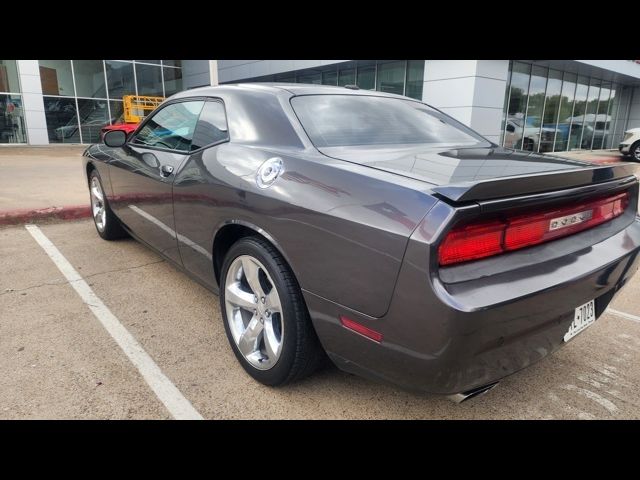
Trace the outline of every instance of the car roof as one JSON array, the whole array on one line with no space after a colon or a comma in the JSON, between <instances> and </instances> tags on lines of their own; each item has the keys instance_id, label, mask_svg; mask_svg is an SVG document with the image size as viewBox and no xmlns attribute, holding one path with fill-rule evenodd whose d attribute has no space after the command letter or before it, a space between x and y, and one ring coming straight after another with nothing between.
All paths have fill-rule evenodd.
<instances>
[{"instance_id":1,"label":"car roof","mask_svg":"<svg viewBox=\"0 0 640 480\"><path fill-rule=\"evenodd\" d=\"M200 95L205 96L214 96L223 90L230 91L254 90L277 95L287 92L293 95L321 95L325 94L358 95L374 96L415 100L399 95L371 90L353 89L339 86L293 83L261 82L253 83L250 82L246 83L238 83L224 84L217 86L209 86L191 89L179 93L175 97L194 96Z\"/></svg>"}]
</instances>

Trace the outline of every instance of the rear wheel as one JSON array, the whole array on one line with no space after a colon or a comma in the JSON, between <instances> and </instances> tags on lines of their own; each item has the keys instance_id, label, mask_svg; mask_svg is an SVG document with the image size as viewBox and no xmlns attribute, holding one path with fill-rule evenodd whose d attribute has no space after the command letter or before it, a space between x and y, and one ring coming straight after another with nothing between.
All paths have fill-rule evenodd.
<instances>
[{"instance_id":1,"label":"rear wheel","mask_svg":"<svg viewBox=\"0 0 640 480\"><path fill-rule=\"evenodd\" d=\"M314 330L299 286L292 272L278 251L269 243L258 237L244 237L231 247L225 258L220 278L220 302L226 333L234 353L245 370L256 380L269 386L279 386L302 378L313 372L322 362L324 355Z\"/></svg>"},{"instance_id":2,"label":"rear wheel","mask_svg":"<svg viewBox=\"0 0 640 480\"><path fill-rule=\"evenodd\" d=\"M110 208L106 197L98 171L94 169L89 173L89 182L91 206L91 211L98 234L105 240L112 240L122 238L128 236L115 215Z\"/></svg>"}]
</instances>

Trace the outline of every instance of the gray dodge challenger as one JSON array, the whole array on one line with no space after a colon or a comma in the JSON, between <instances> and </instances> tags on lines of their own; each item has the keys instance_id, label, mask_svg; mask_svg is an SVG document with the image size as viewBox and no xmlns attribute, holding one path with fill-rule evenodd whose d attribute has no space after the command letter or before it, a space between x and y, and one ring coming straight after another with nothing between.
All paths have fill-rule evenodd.
<instances>
[{"instance_id":1,"label":"gray dodge challenger","mask_svg":"<svg viewBox=\"0 0 640 480\"><path fill-rule=\"evenodd\" d=\"M189 90L170 97L128 136L122 131L107 132L103 143L88 147L83 157L95 225L100 236L108 241L131 234L219 296L225 331L238 361L254 379L272 387L299 380L329 359L342 370L419 391L449 395L458 402L485 392L505 377L547 356L593 324L638 268L640 247L639 187L633 163L595 165L559 157L514 151L498 146L437 109L405 97L349 87L290 84L238 84Z\"/></svg>"}]
</instances>

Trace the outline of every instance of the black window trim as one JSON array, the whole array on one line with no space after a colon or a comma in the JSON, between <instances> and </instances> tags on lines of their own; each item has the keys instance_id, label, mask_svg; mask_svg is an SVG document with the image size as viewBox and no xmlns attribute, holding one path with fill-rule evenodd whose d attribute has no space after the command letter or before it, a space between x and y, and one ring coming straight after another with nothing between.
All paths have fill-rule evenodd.
<instances>
[{"instance_id":1,"label":"black window trim","mask_svg":"<svg viewBox=\"0 0 640 480\"><path fill-rule=\"evenodd\" d=\"M214 146L231 141L228 123L228 117L224 101L218 97L209 97L200 96L196 97L184 97L168 101L164 103L150 115L145 118L138 127L127 140L125 145L131 148L137 147L155 151L174 153L185 155L191 155ZM162 110L171 105L187 102L197 102L199 101L208 102L212 101L221 103L224 111L228 134L227 139L208 144L195 150L181 150L158 147L134 143L135 138L145 125ZM196 121L196 129L204 108L204 104Z\"/></svg>"}]
</instances>

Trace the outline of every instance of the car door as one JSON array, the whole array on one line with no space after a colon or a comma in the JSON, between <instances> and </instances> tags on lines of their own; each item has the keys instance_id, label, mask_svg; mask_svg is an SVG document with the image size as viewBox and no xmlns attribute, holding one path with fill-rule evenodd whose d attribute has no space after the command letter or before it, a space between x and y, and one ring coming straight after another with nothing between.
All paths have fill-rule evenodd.
<instances>
[{"instance_id":1,"label":"car door","mask_svg":"<svg viewBox=\"0 0 640 480\"><path fill-rule=\"evenodd\" d=\"M192 153L178 172L173 187L174 211L179 250L184 268L210 286L215 286L215 279L213 271L212 244L214 229L218 224L217 216L235 202L228 198L229 189L225 188L223 179L217 178L219 150L230 140L227 123L225 107L221 99L212 98L207 100L201 112L192 143Z\"/></svg>"},{"instance_id":2,"label":"car door","mask_svg":"<svg viewBox=\"0 0 640 480\"><path fill-rule=\"evenodd\" d=\"M189 155L192 141L198 118L204 104L203 99L186 99L166 104L152 114L142 125L125 145L117 151L111 163L111 182L113 193L112 208L120 219L136 236L174 261L181 263L177 242L173 215L172 186L177 171Z\"/></svg>"}]
</instances>

